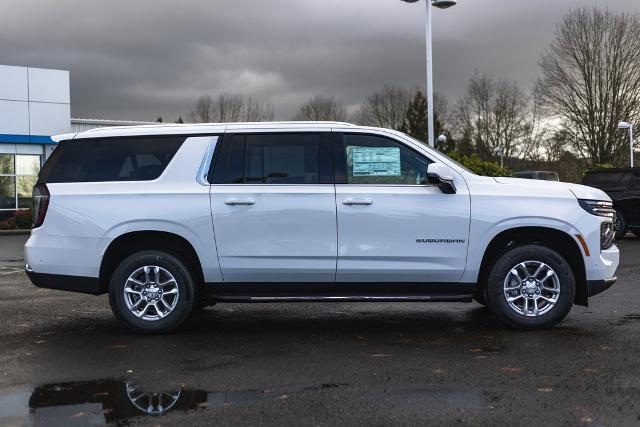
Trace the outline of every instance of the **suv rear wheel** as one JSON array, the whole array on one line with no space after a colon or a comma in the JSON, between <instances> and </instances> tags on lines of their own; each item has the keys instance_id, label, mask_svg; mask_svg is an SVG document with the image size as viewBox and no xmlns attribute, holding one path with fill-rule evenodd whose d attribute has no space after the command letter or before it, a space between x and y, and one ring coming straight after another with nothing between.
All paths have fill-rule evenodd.
<instances>
[{"instance_id":1,"label":"suv rear wheel","mask_svg":"<svg viewBox=\"0 0 640 427\"><path fill-rule=\"evenodd\" d=\"M109 297L112 309L117 318L133 331L139 333L159 333L168 332L180 326L194 309L195 301L199 301L196 287L190 271L182 261L170 254L160 251L148 250L133 254L120 263L113 274L110 282Z\"/></svg>"},{"instance_id":2,"label":"suv rear wheel","mask_svg":"<svg viewBox=\"0 0 640 427\"><path fill-rule=\"evenodd\" d=\"M561 255L546 247L538 245L524 245L512 249L500 256L490 271L487 283L487 303L499 319L508 326L520 329L543 329L552 327L564 319L572 307L575 294L575 279L571 267Z\"/></svg>"}]
</instances>

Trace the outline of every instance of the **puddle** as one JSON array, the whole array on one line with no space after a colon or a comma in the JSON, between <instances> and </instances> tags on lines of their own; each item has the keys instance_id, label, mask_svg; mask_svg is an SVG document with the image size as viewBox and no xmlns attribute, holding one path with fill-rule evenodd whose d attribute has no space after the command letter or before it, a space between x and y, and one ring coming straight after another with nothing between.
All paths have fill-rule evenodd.
<instances>
[{"instance_id":1,"label":"puddle","mask_svg":"<svg viewBox=\"0 0 640 427\"><path fill-rule=\"evenodd\" d=\"M146 389L134 383L115 380L77 382L53 384L37 387L31 392L25 389L17 389L5 390L0 396L0 425L16 425L79 426L113 424L122 425L134 417L147 416L158 416L175 411L191 411L246 405L259 401L284 399L291 394L342 387L348 384L326 384L308 387L302 387L286 392L250 390L205 391L179 387L162 391Z\"/></svg>"},{"instance_id":2,"label":"puddle","mask_svg":"<svg viewBox=\"0 0 640 427\"><path fill-rule=\"evenodd\" d=\"M158 417L173 412L202 411L248 406L258 402L275 402L312 392L348 393L357 403L359 399L374 400L380 409L388 413L406 414L410 413L420 416L449 413L456 410L480 411L487 406L482 393L476 390L462 388L451 385L427 385L415 388L375 388L362 391L350 384L340 383L290 387L286 389L208 391L176 386L165 390L150 389L131 382L107 379L106 380L50 384L33 388L26 387L0 390L0 425L38 425L70 427L92 425L126 425L143 417Z\"/></svg>"}]
</instances>

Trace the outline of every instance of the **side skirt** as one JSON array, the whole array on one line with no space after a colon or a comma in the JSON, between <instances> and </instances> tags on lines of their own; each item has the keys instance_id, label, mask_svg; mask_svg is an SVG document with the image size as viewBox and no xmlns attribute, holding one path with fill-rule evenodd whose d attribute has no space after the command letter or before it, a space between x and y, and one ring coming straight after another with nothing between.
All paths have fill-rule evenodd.
<instances>
[{"instance_id":1,"label":"side skirt","mask_svg":"<svg viewBox=\"0 0 640 427\"><path fill-rule=\"evenodd\" d=\"M216 283L208 283L205 287L207 299L211 302L252 303L295 302L472 302L475 283L326 283Z\"/></svg>"}]
</instances>

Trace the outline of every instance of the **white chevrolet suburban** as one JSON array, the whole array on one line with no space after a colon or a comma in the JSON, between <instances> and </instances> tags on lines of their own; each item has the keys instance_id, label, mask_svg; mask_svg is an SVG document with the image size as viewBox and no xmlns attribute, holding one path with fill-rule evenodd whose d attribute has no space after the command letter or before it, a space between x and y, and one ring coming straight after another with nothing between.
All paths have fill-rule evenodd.
<instances>
[{"instance_id":1,"label":"white chevrolet suburban","mask_svg":"<svg viewBox=\"0 0 640 427\"><path fill-rule=\"evenodd\" d=\"M100 295L108 292L115 316L135 332L162 333L178 327L195 309L218 302L379 301L415 301L480 302L508 326L526 329L549 328L565 318L574 303L586 306L589 298L613 285L620 254L613 244L615 214L609 197L600 190L575 184L477 176L450 158L397 131L330 122L262 123L147 126L97 129L57 137L59 145L44 165L33 193L35 226L25 247L26 272L35 286Z\"/></svg>"}]
</instances>

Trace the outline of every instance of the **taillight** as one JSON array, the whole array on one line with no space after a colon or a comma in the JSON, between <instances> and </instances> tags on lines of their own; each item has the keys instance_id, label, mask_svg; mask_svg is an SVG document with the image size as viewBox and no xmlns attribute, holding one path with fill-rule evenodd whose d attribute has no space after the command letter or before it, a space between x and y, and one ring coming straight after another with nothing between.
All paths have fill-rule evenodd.
<instances>
[{"instance_id":1,"label":"taillight","mask_svg":"<svg viewBox=\"0 0 640 427\"><path fill-rule=\"evenodd\" d=\"M48 207L49 204L50 194L45 184L37 184L33 189L33 228L40 227L44 222Z\"/></svg>"}]
</instances>

